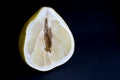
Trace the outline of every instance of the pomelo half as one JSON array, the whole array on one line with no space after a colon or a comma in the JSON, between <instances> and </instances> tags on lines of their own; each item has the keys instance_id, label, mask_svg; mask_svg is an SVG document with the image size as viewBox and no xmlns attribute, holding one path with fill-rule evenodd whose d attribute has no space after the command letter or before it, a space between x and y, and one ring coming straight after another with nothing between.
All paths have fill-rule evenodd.
<instances>
[{"instance_id":1,"label":"pomelo half","mask_svg":"<svg viewBox=\"0 0 120 80\"><path fill-rule=\"evenodd\" d=\"M25 62L31 67L37 70L42 71L48 71L67 62L72 56L74 52L74 48L75 44L73 36L68 26L65 22L55 10L49 7L43 7L39 10L27 21L20 34L19 41L19 47L20 53Z\"/></svg>"}]
</instances>

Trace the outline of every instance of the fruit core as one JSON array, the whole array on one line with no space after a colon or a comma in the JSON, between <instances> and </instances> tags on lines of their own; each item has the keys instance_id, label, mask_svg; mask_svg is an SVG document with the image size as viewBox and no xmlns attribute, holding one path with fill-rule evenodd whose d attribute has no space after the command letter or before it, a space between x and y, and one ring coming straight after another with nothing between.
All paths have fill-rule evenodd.
<instances>
[{"instance_id":1,"label":"fruit core","mask_svg":"<svg viewBox=\"0 0 120 80\"><path fill-rule=\"evenodd\" d=\"M48 23L47 17L45 20L44 27L44 34L45 46L45 51L50 52L51 54L51 49L52 43L51 39L52 37L51 28L49 28Z\"/></svg>"}]
</instances>

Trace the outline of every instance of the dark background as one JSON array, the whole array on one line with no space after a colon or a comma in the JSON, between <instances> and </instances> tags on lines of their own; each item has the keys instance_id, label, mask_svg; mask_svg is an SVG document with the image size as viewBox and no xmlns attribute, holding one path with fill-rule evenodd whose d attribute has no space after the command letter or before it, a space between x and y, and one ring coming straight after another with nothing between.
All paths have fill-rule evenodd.
<instances>
[{"instance_id":1,"label":"dark background","mask_svg":"<svg viewBox=\"0 0 120 80\"><path fill-rule=\"evenodd\" d=\"M8 56L7 54L8 60L5 61L11 65L7 66L9 70L6 74L11 74L13 79L14 78L17 80L120 80L120 27L120 21L119 23L120 18L119 13L120 15L119 8L119 2L114 0L22 0L18 0L14 1L9 1L5 11L8 12L6 16L8 16L6 20L5 21L11 23L6 23L8 34L10 38L8 39L10 44L6 47L10 49L11 50L5 50L8 51ZM75 41L75 50L74 54L70 60L67 63L48 72L40 72L31 68L23 62L19 54L18 47L18 38L21 30L24 24L39 8L43 7L44 6L49 6L56 10L58 12L68 25L73 34Z\"/></svg>"}]
</instances>

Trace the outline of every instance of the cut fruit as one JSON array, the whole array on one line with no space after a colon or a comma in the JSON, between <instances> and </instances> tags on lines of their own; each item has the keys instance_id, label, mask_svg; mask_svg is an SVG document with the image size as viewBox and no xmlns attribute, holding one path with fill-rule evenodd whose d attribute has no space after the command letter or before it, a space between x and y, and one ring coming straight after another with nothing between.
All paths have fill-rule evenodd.
<instances>
[{"instance_id":1,"label":"cut fruit","mask_svg":"<svg viewBox=\"0 0 120 80\"><path fill-rule=\"evenodd\" d=\"M25 62L31 67L40 71L47 71L52 69L63 64L69 60L72 56L74 51L74 44L75 44L73 36L69 28L62 18L51 8L49 7L42 7L39 11L34 14L28 21L23 28L20 35L19 42L19 49L22 56Z\"/></svg>"}]
</instances>

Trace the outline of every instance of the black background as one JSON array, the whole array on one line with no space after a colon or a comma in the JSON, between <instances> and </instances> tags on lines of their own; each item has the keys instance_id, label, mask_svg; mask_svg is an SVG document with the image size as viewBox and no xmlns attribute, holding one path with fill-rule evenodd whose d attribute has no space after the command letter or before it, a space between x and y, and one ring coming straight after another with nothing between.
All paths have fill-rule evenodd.
<instances>
[{"instance_id":1,"label":"black background","mask_svg":"<svg viewBox=\"0 0 120 80\"><path fill-rule=\"evenodd\" d=\"M120 80L120 34L119 36L120 30L120 26L119 19L120 21L119 13L120 15L119 8L119 2L118 2L114 0L22 0L15 0L17 1L12 1L6 2L10 4L4 9L7 13L5 21L6 22L5 27L7 29L6 32L9 32L5 35L8 36L6 44L7 44L7 48L6 46L4 47L10 50L6 50L8 59L7 57L6 63L10 63L7 66L9 70L6 74L11 74L13 79L14 78L17 80ZM66 63L65 64L50 71L46 72L42 72L35 70L31 68L23 62L20 55L19 56L18 45L18 40L20 32L24 24L39 8L44 7L42 6L47 6L51 7L57 11L65 21L68 25L70 29L73 34L75 41L75 50L74 54L70 60Z\"/></svg>"}]
</instances>

